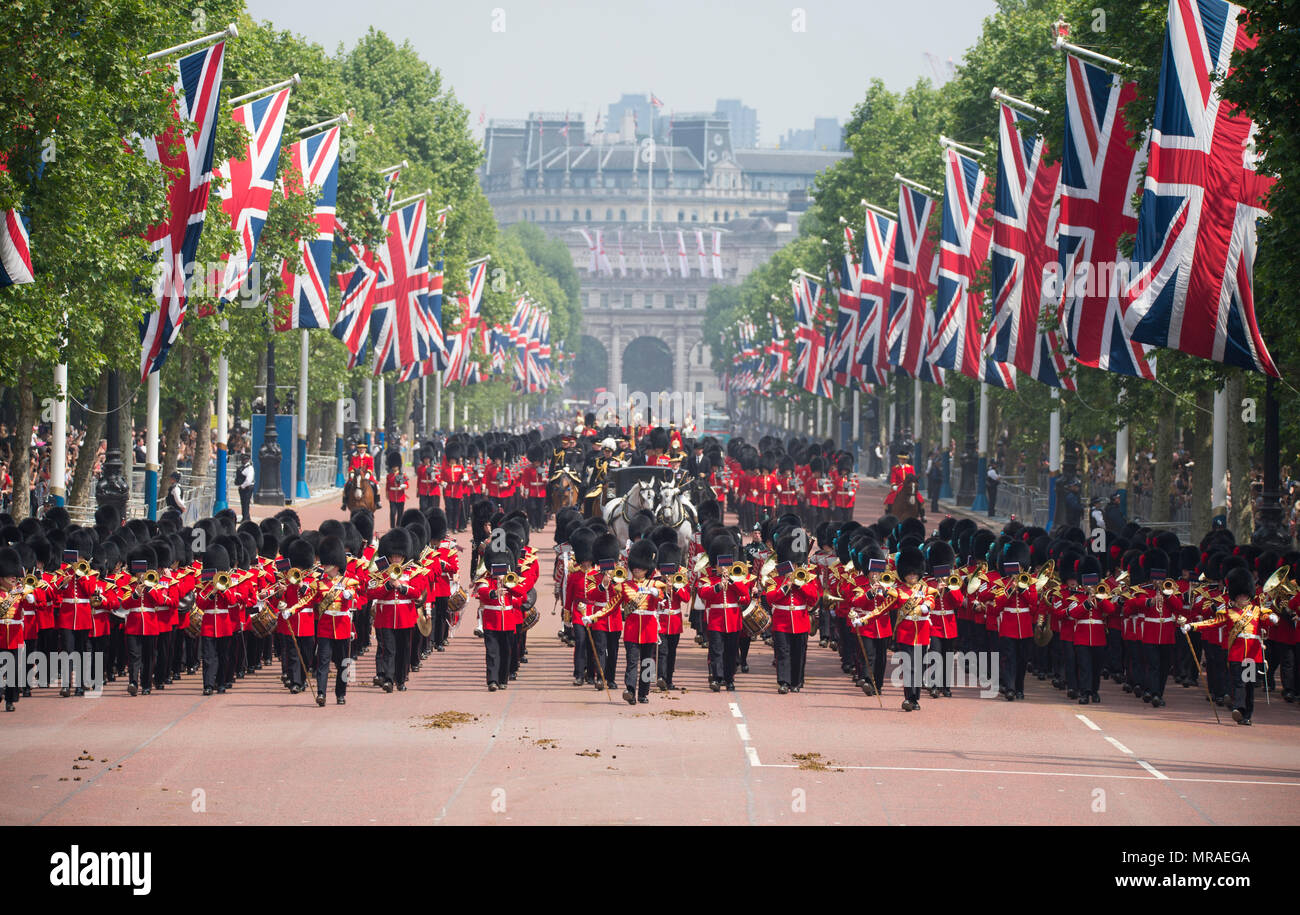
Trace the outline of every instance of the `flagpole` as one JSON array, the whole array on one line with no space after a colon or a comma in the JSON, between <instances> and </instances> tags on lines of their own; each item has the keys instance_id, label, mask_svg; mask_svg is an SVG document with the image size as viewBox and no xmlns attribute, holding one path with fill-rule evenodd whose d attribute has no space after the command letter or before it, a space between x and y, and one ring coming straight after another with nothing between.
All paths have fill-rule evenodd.
<instances>
[{"instance_id":1,"label":"flagpole","mask_svg":"<svg viewBox=\"0 0 1300 915\"><path fill-rule=\"evenodd\" d=\"M299 132L299 137L304 137L317 131L323 130L336 125L347 126L350 122L350 116L345 112L333 118L302 128Z\"/></svg>"},{"instance_id":2,"label":"flagpole","mask_svg":"<svg viewBox=\"0 0 1300 915\"><path fill-rule=\"evenodd\" d=\"M1046 116L1050 114L1048 110L1037 106L1026 101L1002 92L996 85L990 92L990 99L1042 116Z\"/></svg>"},{"instance_id":3,"label":"flagpole","mask_svg":"<svg viewBox=\"0 0 1300 915\"><path fill-rule=\"evenodd\" d=\"M913 427L912 431L914 442L914 466L920 465L923 456L922 429L923 412L922 407L922 390L920 378L914 378L913 383Z\"/></svg>"},{"instance_id":4,"label":"flagpole","mask_svg":"<svg viewBox=\"0 0 1300 915\"><path fill-rule=\"evenodd\" d=\"M65 505L66 467L67 462L66 455L67 425L66 421L67 403L67 373L68 369L66 361L62 361L54 368L54 382L53 425L51 436L50 467L50 484L49 491L56 505L61 506Z\"/></svg>"},{"instance_id":5,"label":"flagpole","mask_svg":"<svg viewBox=\"0 0 1300 915\"><path fill-rule=\"evenodd\" d=\"M309 331L304 328L301 332L298 427L297 443L299 448L297 459L296 497L305 499L312 497L306 482L306 472L308 409Z\"/></svg>"},{"instance_id":6,"label":"flagpole","mask_svg":"<svg viewBox=\"0 0 1300 915\"><path fill-rule=\"evenodd\" d=\"M335 434L336 477L335 486L341 489L345 486L344 463L345 402L342 396L342 384L340 383L340 397L336 400Z\"/></svg>"},{"instance_id":7,"label":"flagpole","mask_svg":"<svg viewBox=\"0 0 1300 915\"><path fill-rule=\"evenodd\" d=\"M1055 517L1056 483L1059 477L1060 463L1060 388L1052 387L1049 392L1053 402L1049 420L1049 482L1048 491L1049 497L1047 529L1050 530Z\"/></svg>"},{"instance_id":8,"label":"flagpole","mask_svg":"<svg viewBox=\"0 0 1300 915\"><path fill-rule=\"evenodd\" d=\"M145 500L146 518L152 521L157 519L157 508L159 477L158 448L159 430L159 373L155 371L147 375L147 406L146 425Z\"/></svg>"},{"instance_id":9,"label":"flagpole","mask_svg":"<svg viewBox=\"0 0 1300 915\"><path fill-rule=\"evenodd\" d=\"M216 465L215 494L213 509L214 515L228 507L228 484L227 480L228 454L228 359L223 347L218 357L216 409L217 417ZM228 319L222 318L222 332L228 331Z\"/></svg>"},{"instance_id":10,"label":"flagpole","mask_svg":"<svg viewBox=\"0 0 1300 915\"><path fill-rule=\"evenodd\" d=\"M433 432L439 431L442 426L442 403L443 371L435 372L434 379L434 413Z\"/></svg>"},{"instance_id":11,"label":"flagpole","mask_svg":"<svg viewBox=\"0 0 1300 915\"><path fill-rule=\"evenodd\" d=\"M1124 62L1081 47L1070 43L1064 40L1064 36L1058 34L1054 41L1052 46L1054 50L1063 50L1074 55L1087 58L1120 69L1129 69L1130 65Z\"/></svg>"},{"instance_id":12,"label":"flagpole","mask_svg":"<svg viewBox=\"0 0 1300 915\"><path fill-rule=\"evenodd\" d=\"M1129 425L1126 423L1116 431L1115 489L1120 493L1121 511L1127 513L1127 496L1129 469L1128 461L1129 451ZM1217 452L1221 445L1225 448L1224 455L1225 471L1226 473L1226 435L1215 439L1214 447L1215 451L1214 457L1217 458ZM1122 387L1117 394L1117 415L1125 416L1123 404L1125 392Z\"/></svg>"},{"instance_id":13,"label":"flagpole","mask_svg":"<svg viewBox=\"0 0 1300 915\"><path fill-rule=\"evenodd\" d=\"M251 92L229 99L227 103L234 107L246 101L259 98L279 91L285 88L296 87L301 84L300 76L296 73L287 79Z\"/></svg>"},{"instance_id":14,"label":"flagpole","mask_svg":"<svg viewBox=\"0 0 1300 915\"><path fill-rule=\"evenodd\" d=\"M448 389L449 405L449 409L448 414L449 418L448 429L449 434L455 427L455 391Z\"/></svg>"},{"instance_id":15,"label":"flagpole","mask_svg":"<svg viewBox=\"0 0 1300 915\"><path fill-rule=\"evenodd\" d=\"M988 507L986 488L988 457L988 384L980 381L980 387L976 476L976 492L974 501L970 507L972 512L987 511Z\"/></svg>"},{"instance_id":16,"label":"flagpole","mask_svg":"<svg viewBox=\"0 0 1300 915\"><path fill-rule=\"evenodd\" d=\"M236 24L232 22L223 30L162 50L146 55L144 59L150 61L198 47L211 45L225 39L238 37L238 32Z\"/></svg>"},{"instance_id":17,"label":"flagpole","mask_svg":"<svg viewBox=\"0 0 1300 915\"><path fill-rule=\"evenodd\" d=\"M1226 514L1227 498L1226 476L1227 472L1227 391L1225 387L1215 391L1213 409L1213 443L1211 481L1212 493L1212 515ZM1116 488L1119 489L1119 455L1117 454Z\"/></svg>"},{"instance_id":18,"label":"flagpole","mask_svg":"<svg viewBox=\"0 0 1300 915\"><path fill-rule=\"evenodd\" d=\"M376 377L376 436L378 444L382 447L386 445L385 384L382 374Z\"/></svg>"}]
</instances>

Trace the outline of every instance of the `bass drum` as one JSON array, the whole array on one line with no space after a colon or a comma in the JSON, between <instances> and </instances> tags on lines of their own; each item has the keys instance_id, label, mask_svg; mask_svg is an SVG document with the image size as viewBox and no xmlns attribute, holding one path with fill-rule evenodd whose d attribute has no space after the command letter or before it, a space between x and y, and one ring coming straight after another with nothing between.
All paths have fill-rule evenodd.
<instances>
[{"instance_id":1,"label":"bass drum","mask_svg":"<svg viewBox=\"0 0 1300 915\"><path fill-rule=\"evenodd\" d=\"M536 607L529 607L525 613L523 623L525 630L529 630L535 626L540 620L540 614Z\"/></svg>"}]
</instances>

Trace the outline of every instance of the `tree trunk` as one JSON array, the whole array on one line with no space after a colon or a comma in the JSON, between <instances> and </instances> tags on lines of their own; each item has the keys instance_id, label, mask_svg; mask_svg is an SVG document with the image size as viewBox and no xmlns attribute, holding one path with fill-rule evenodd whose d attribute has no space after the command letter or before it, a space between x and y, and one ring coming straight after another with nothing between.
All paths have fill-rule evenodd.
<instances>
[{"instance_id":1,"label":"tree trunk","mask_svg":"<svg viewBox=\"0 0 1300 915\"><path fill-rule=\"evenodd\" d=\"M159 491L160 495L169 488L171 474L177 469L178 457L179 439L184 419L183 410L176 404L170 411L170 416L163 430L163 446L165 453L159 479Z\"/></svg>"},{"instance_id":2,"label":"tree trunk","mask_svg":"<svg viewBox=\"0 0 1300 915\"><path fill-rule=\"evenodd\" d=\"M415 379L405 385L405 396L401 399L403 420L400 427L405 433L409 442L414 442L415 432L415 424L412 414L416 391L419 380ZM516 409L520 405L516 404Z\"/></svg>"},{"instance_id":3,"label":"tree trunk","mask_svg":"<svg viewBox=\"0 0 1300 915\"><path fill-rule=\"evenodd\" d=\"M1240 373L1235 373L1225 384L1227 407L1227 463L1230 485L1228 524L1240 544L1249 542L1253 527L1253 522L1248 428L1241 418L1241 406L1244 384Z\"/></svg>"},{"instance_id":4,"label":"tree trunk","mask_svg":"<svg viewBox=\"0 0 1300 915\"><path fill-rule=\"evenodd\" d=\"M195 450L192 458L191 481L196 488L209 479L212 448L211 422L213 413L212 388L213 379L209 356L205 353L201 357L204 367L201 377L205 393L199 397L199 408L195 421L196 433Z\"/></svg>"},{"instance_id":5,"label":"tree trunk","mask_svg":"<svg viewBox=\"0 0 1300 915\"><path fill-rule=\"evenodd\" d=\"M1158 424L1156 442L1156 461L1153 473L1153 491L1151 521L1166 522L1170 520L1170 490L1172 478L1172 457L1175 445L1175 430L1178 405L1174 394L1166 391L1160 394L1160 414L1167 420Z\"/></svg>"},{"instance_id":6,"label":"tree trunk","mask_svg":"<svg viewBox=\"0 0 1300 915\"><path fill-rule=\"evenodd\" d=\"M15 524L30 516L30 487L32 483L30 471L30 451L31 431L37 420L37 409L30 379L35 367L27 363L22 366L17 390L18 398L18 415L15 427L15 437L11 460L11 475L13 482L13 493L11 513Z\"/></svg>"},{"instance_id":7,"label":"tree trunk","mask_svg":"<svg viewBox=\"0 0 1300 915\"><path fill-rule=\"evenodd\" d=\"M100 377L92 404L92 409L88 412L85 439L78 455L72 486L67 498L67 504L71 506L90 505L93 501L92 485L94 480L94 467L100 440L103 435L106 420L105 413L107 406L109 373L105 372Z\"/></svg>"},{"instance_id":8,"label":"tree trunk","mask_svg":"<svg viewBox=\"0 0 1300 915\"><path fill-rule=\"evenodd\" d=\"M1192 471L1190 512L1191 528L1192 532L1203 532L1209 528L1211 517L1212 447L1213 429L1213 391L1198 390L1196 394L1197 409L1194 416L1191 453L1194 463Z\"/></svg>"}]
</instances>

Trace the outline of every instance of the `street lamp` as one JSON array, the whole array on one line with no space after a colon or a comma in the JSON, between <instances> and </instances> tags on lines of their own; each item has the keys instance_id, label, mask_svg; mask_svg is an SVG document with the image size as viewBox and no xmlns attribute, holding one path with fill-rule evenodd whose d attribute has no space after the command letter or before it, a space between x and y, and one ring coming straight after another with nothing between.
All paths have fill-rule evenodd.
<instances>
[{"instance_id":1,"label":"street lamp","mask_svg":"<svg viewBox=\"0 0 1300 915\"><path fill-rule=\"evenodd\" d=\"M129 487L124 477L121 447L119 373L115 369L109 374L108 387L106 453L101 476L96 486L96 500L99 505L112 505L117 507L120 521L125 521L129 496Z\"/></svg>"},{"instance_id":2,"label":"street lamp","mask_svg":"<svg viewBox=\"0 0 1300 915\"><path fill-rule=\"evenodd\" d=\"M260 471L258 488L254 494L254 503L261 505L285 505L285 500L281 480L281 463L282 453L278 443L278 432L276 426L276 399L274 334L267 341L267 369L265 399L265 422L263 443L258 453Z\"/></svg>"}]
</instances>

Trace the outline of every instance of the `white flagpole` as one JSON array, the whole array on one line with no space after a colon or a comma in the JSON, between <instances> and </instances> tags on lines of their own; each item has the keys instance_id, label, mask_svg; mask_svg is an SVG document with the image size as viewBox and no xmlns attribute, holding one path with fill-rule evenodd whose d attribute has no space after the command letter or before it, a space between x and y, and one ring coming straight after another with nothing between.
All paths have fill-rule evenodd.
<instances>
[{"instance_id":1,"label":"white flagpole","mask_svg":"<svg viewBox=\"0 0 1300 915\"><path fill-rule=\"evenodd\" d=\"M145 485L146 517L150 520L156 520L159 482L159 432L160 428L159 415L159 372L150 372L147 377L147 409L145 443L146 444Z\"/></svg>"},{"instance_id":2,"label":"white flagpole","mask_svg":"<svg viewBox=\"0 0 1300 915\"><path fill-rule=\"evenodd\" d=\"M176 53L214 44L224 39L238 37L238 32L236 24L232 22L223 30L165 49L146 55L144 59L150 61Z\"/></svg>"},{"instance_id":3,"label":"white flagpole","mask_svg":"<svg viewBox=\"0 0 1300 915\"><path fill-rule=\"evenodd\" d=\"M67 429L66 425L67 405L67 363L62 361L54 367L54 381L53 425L51 437L50 468L50 493L56 505L65 505L66 485L66 449Z\"/></svg>"},{"instance_id":4,"label":"white flagpole","mask_svg":"<svg viewBox=\"0 0 1300 915\"><path fill-rule=\"evenodd\" d=\"M306 481L307 431L309 411L308 398L309 340L307 329L301 329L299 398L297 446L299 450L296 459L296 498L310 498L310 493Z\"/></svg>"},{"instance_id":5,"label":"white flagpole","mask_svg":"<svg viewBox=\"0 0 1300 915\"><path fill-rule=\"evenodd\" d=\"M361 419L366 448L368 453L373 445L373 433L372 414L373 398L373 380L368 374L363 381L363 407Z\"/></svg>"},{"instance_id":6,"label":"white flagpole","mask_svg":"<svg viewBox=\"0 0 1300 915\"><path fill-rule=\"evenodd\" d=\"M1211 506L1213 514L1226 513L1227 503L1227 392L1225 387L1215 392L1213 408L1213 439L1211 480L1212 490ZM1120 489L1118 475L1118 455L1117 458L1116 487ZM1245 498L1244 493L1238 493L1237 499Z\"/></svg>"},{"instance_id":7,"label":"white flagpole","mask_svg":"<svg viewBox=\"0 0 1300 915\"><path fill-rule=\"evenodd\" d=\"M217 419L217 442L215 496L213 510L214 514L228 507L227 473L228 459L228 359L224 347L218 358L217 399L216 407ZM228 330L228 319L222 318L222 331Z\"/></svg>"}]
</instances>

